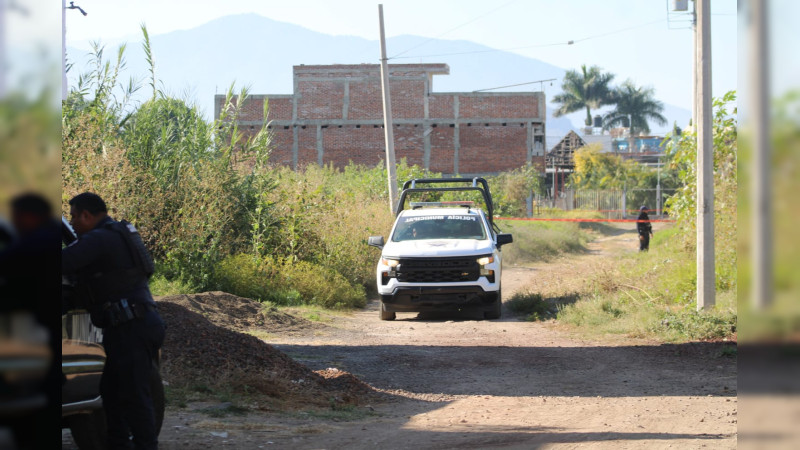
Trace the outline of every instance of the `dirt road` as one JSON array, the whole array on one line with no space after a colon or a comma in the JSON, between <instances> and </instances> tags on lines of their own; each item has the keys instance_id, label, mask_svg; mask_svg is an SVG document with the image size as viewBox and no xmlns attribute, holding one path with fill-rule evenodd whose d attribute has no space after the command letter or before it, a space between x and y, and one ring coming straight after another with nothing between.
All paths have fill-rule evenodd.
<instances>
[{"instance_id":1,"label":"dirt road","mask_svg":"<svg viewBox=\"0 0 800 450\"><path fill-rule=\"evenodd\" d=\"M363 310L346 316L335 316L330 323L305 334L278 334L267 341L314 370L332 368L349 371L388 395L386 401L330 413L259 413L215 418L193 411L204 405L169 411L161 436L162 448L541 448L735 448L737 419L736 362L731 358L720 357L718 344L659 345L637 340L616 340L612 343L583 340L561 332L552 323L524 322L505 311L500 321L484 321L468 315L443 316L400 314L395 322L379 321L376 301ZM507 268L503 275L504 297L524 288L545 289L579 276L601 257L615 251L628 251L636 245L633 232L621 232L590 244L588 253L526 268Z\"/></svg>"}]
</instances>

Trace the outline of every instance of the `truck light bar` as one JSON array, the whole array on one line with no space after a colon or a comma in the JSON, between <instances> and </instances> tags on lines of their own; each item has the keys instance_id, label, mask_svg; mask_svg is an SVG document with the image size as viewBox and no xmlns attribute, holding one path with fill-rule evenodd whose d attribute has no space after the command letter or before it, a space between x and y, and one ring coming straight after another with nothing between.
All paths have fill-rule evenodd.
<instances>
[{"instance_id":1,"label":"truck light bar","mask_svg":"<svg viewBox=\"0 0 800 450\"><path fill-rule=\"evenodd\" d=\"M472 207L476 203L473 201L441 201L437 202L408 202L412 209L416 209L426 207L432 207L453 206Z\"/></svg>"}]
</instances>

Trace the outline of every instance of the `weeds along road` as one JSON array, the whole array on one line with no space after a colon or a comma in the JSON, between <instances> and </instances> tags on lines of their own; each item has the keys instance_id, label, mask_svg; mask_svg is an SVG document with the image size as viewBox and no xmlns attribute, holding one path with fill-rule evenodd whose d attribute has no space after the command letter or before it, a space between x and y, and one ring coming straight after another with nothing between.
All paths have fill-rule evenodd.
<instances>
[{"instance_id":1,"label":"weeds along road","mask_svg":"<svg viewBox=\"0 0 800 450\"><path fill-rule=\"evenodd\" d=\"M660 345L632 339L597 342L576 337L547 322L524 322L504 309L501 321L486 321L467 315L434 315L400 314L395 322L380 321L375 300L365 310L347 315L335 315L323 326L304 335L276 333L266 340L314 370L332 367L348 371L387 394L389 400L329 414L251 412L245 415L216 418L186 410L170 410L161 435L162 448L466 448L737 448L736 359L719 357L717 344ZM636 246L636 234L622 230L591 243L588 253L526 268L507 267L503 274L504 298L508 298L515 290L563 284L594 269L595 262L614 251L629 251Z\"/></svg>"}]
</instances>

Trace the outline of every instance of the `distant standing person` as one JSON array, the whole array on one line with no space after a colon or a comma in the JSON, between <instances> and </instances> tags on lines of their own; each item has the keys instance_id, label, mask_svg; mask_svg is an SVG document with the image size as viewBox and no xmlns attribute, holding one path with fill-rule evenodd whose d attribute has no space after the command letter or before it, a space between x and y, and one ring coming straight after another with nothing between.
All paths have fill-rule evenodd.
<instances>
[{"instance_id":1,"label":"distant standing person","mask_svg":"<svg viewBox=\"0 0 800 450\"><path fill-rule=\"evenodd\" d=\"M652 227L647 211L647 207L643 205L640 208L640 213L637 219L637 230L639 235L640 251L649 251L649 246L650 238L653 234Z\"/></svg>"}]
</instances>

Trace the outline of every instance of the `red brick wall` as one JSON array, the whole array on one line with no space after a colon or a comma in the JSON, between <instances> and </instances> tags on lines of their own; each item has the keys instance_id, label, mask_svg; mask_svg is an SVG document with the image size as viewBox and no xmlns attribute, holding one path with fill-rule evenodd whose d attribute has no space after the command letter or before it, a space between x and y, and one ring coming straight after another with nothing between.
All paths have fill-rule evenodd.
<instances>
[{"instance_id":1,"label":"red brick wall","mask_svg":"<svg viewBox=\"0 0 800 450\"><path fill-rule=\"evenodd\" d=\"M318 160L317 149L317 141L316 126L308 126L304 129L298 126L298 156L297 158L298 166L304 166L310 164L316 164Z\"/></svg>"},{"instance_id":2,"label":"red brick wall","mask_svg":"<svg viewBox=\"0 0 800 450\"><path fill-rule=\"evenodd\" d=\"M424 148L423 127L411 125L402 125L394 127L395 157L398 162L405 157L409 165L415 165L424 166Z\"/></svg>"},{"instance_id":3,"label":"red brick wall","mask_svg":"<svg viewBox=\"0 0 800 450\"><path fill-rule=\"evenodd\" d=\"M460 105L459 112L459 117L464 118L473 118L477 119L485 117L508 118L516 117L539 118L538 103L535 97L525 96L495 96L483 95L481 96L461 96L459 100Z\"/></svg>"},{"instance_id":4,"label":"red brick wall","mask_svg":"<svg viewBox=\"0 0 800 450\"><path fill-rule=\"evenodd\" d=\"M291 98L270 98L268 102L268 120L292 120L293 103Z\"/></svg>"},{"instance_id":5,"label":"red brick wall","mask_svg":"<svg viewBox=\"0 0 800 450\"><path fill-rule=\"evenodd\" d=\"M299 81L298 88L298 118L305 119L336 119L342 117L342 112L344 93L344 83L334 81L330 82L324 81L315 81L311 82L303 81Z\"/></svg>"},{"instance_id":6,"label":"red brick wall","mask_svg":"<svg viewBox=\"0 0 800 450\"><path fill-rule=\"evenodd\" d=\"M418 119L424 117L424 81L410 80L392 80L390 83L390 90L392 110L392 116L396 119Z\"/></svg>"},{"instance_id":7,"label":"red brick wall","mask_svg":"<svg viewBox=\"0 0 800 450\"><path fill-rule=\"evenodd\" d=\"M348 119L352 120L365 119L383 119L381 84L379 79L361 82L351 82L349 89L350 98L348 112Z\"/></svg>"},{"instance_id":8,"label":"red brick wall","mask_svg":"<svg viewBox=\"0 0 800 450\"><path fill-rule=\"evenodd\" d=\"M496 172L514 169L525 165L527 154L526 148L527 140L527 128L517 126L504 126L493 125L488 127L482 126L474 126L460 128L459 172L466 173Z\"/></svg>"},{"instance_id":9,"label":"red brick wall","mask_svg":"<svg viewBox=\"0 0 800 450\"><path fill-rule=\"evenodd\" d=\"M454 168L454 134L455 128L448 127L439 127L432 129L430 136L431 147L430 162L430 170L435 172L448 173L452 173Z\"/></svg>"},{"instance_id":10,"label":"red brick wall","mask_svg":"<svg viewBox=\"0 0 800 450\"><path fill-rule=\"evenodd\" d=\"M451 175L456 165L461 173L490 173L518 168L526 163L529 130L532 122L540 123L539 97L530 94L460 93L427 93L425 88L431 75L449 74L449 68L445 64L390 65L396 159L406 158L409 164L425 165L425 129L430 130L429 138L430 148L428 169ZM341 167L351 162L373 166L385 159L384 131L381 124L383 117L380 70L378 65L336 65L332 66L294 66L296 92L291 96L272 97L269 101L269 118L272 122L273 146L271 160L273 164L291 165L293 161L293 147L297 149L296 159L298 166L318 163L317 125L322 124L323 163ZM270 96L253 96L246 102L240 117L246 130L262 121L263 100ZM218 110L224 101L224 97L217 97ZM455 133L457 121L460 132L457 140ZM428 105L428 117L424 116L426 100ZM534 164L544 157L534 157ZM295 103L297 115L292 117ZM297 142L292 132L296 128Z\"/></svg>"},{"instance_id":11,"label":"red brick wall","mask_svg":"<svg viewBox=\"0 0 800 450\"><path fill-rule=\"evenodd\" d=\"M450 119L454 118L454 100L453 95L431 95L429 98L429 111L431 119Z\"/></svg>"},{"instance_id":12,"label":"red brick wall","mask_svg":"<svg viewBox=\"0 0 800 450\"><path fill-rule=\"evenodd\" d=\"M293 134L291 127L288 130L281 126L279 127L274 127L270 130L272 134L272 149L270 154L269 163L276 165L283 165L292 166L292 156Z\"/></svg>"},{"instance_id":13,"label":"red brick wall","mask_svg":"<svg viewBox=\"0 0 800 450\"><path fill-rule=\"evenodd\" d=\"M344 167L351 161L355 163L370 166L374 166L381 162L385 156L384 129L371 126L357 127L350 125L340 127L332 126L322 130L324 151L323 161L326 165L332 163L337 167Z\"/></svg>"}]
</instances>

